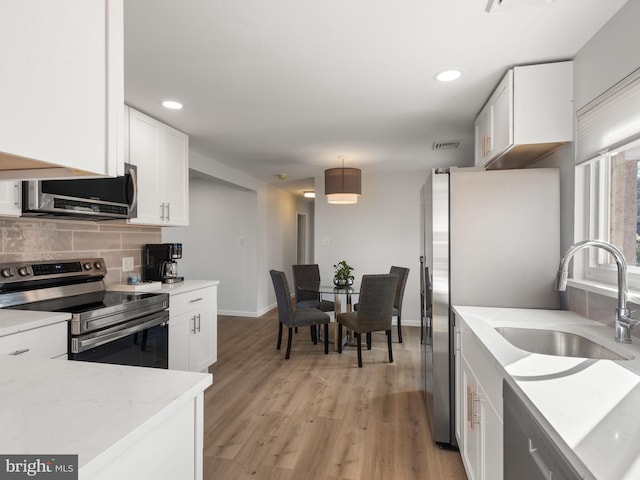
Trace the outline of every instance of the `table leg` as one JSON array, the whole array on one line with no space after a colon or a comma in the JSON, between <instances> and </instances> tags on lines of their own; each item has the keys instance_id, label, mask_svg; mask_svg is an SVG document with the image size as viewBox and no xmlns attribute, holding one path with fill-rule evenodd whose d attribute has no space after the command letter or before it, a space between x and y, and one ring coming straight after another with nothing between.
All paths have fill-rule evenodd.
<instances>
[{"instance_id":1,"label":"table leg","mask_svg":"<svg viewBox=\"0 0 640 480\"><path fill-rule=\"evenodd\" d=\"M333 330L334 346L334 350L337 351L338 349L338 341L342 341L338 339L338 325L337 318L341 310L341 301L339 293L334 293L334 323Z\"/></svg>"}]
</instances>

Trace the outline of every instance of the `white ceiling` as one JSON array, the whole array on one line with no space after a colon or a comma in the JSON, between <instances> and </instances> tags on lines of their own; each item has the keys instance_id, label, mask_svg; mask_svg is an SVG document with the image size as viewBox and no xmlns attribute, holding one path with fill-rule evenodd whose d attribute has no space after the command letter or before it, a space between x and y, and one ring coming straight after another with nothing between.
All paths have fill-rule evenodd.
<instances>
[{"instance_id":1,"label":"white ceiling","mask_svg":"<svg viewBox=\"0 0 640 480\"><path fill-rule=\"evenodd\" d=\"M558 0L553 3L537 0L508 0L522 5L487 14L485 0L125 0L125 102L187 133L192 150L265 181L293 191L311 186L313 177L340 164L339 157L344 156L346 165L369 171L423 171L434 166L469 165L473 162L473 119L507 68L516 65L570 59L627 0ZM463 70L462 79L444 84L434 80L435 73L452 68ZM460 140L458 150L432 151L433 142ZM183 111L168 111L159 104L167 98L183 102ZM289 175L285 182L276 177L280 172Z\"/></svg>"}]
</instances>

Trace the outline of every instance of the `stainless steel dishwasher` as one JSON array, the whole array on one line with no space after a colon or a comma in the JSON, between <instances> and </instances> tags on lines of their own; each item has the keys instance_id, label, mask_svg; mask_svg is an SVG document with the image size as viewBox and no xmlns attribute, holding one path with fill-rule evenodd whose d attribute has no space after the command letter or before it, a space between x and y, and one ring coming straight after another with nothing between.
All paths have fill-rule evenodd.
<instances>
[{"instance_id":1,"label":"stainless steel dishwasher","mask_svg":"<svg viewBox=\"0 0 640 480\"><path fill-rule=\"evenodd\" d=\"M589 474L583 475L575 468L521 400L509 384L503 380L503 389L504 451L504 480L579 480L594 478Z\"/></svg>"}]
</instances>

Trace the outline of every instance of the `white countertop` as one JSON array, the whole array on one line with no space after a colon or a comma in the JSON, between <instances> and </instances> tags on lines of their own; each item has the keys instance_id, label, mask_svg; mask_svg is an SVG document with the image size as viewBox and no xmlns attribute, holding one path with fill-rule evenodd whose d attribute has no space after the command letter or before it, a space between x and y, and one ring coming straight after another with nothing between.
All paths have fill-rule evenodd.
<instances>
[{"instance_id":1,"label":"white countertop","mask_svg":"<svg viewBox=\"0 0 640 480\"><path fill-rule=\"evenodd\" d=\"M79 468L84 476L90 476L131 445L144 433L165 419L212 384L212 376L208 374L71 361L0 356L0 451L7 454L42 454L51 453L79 455Z\"/></svg>"},{"instance_id":2,"label":"white countertop","mask_svg":"<svg viewBox=\"0 0 640 480\"><path fill-rule=\"evenodd\" d=\"M185 280L182 282L170 284L161 284L162 286L160 289L152 291L154 292L174 294L186 293L195 290L212 286L217 286L220 282L216 280Z\"/></svg>"},{"instance_id":3,"label":"white countertop","mask_svg":"<svg viewBox=\"0 0 640 480\"><path fill-rule=\"evenodd\" d=\"M18 310L0 309L0 337L14 334L29 330L46 326L52 324L70 320L72 314L66 313L38 312L34 311Z\"/></svg>"},{"instance_id":4,"label":"white countertop","mask_svg":"<svg viewBox=\"0 0 640 480\"><path fill-rule=\"evenodd\" d=\"M621 344L613 341L614 329L568 311L562 311L456 306L455 311L462 316L473 332L507 373L510 381L522 394L523 399L555 439L560 441L559 447L571 458L577 458L597 480L636 480L640 478L640 340L634 338L633 344ZM581 335L632 359L616 361L553 356L526 352L514 346L494 330L499 326L561 330Z\"/></svg>"}]
</instances>

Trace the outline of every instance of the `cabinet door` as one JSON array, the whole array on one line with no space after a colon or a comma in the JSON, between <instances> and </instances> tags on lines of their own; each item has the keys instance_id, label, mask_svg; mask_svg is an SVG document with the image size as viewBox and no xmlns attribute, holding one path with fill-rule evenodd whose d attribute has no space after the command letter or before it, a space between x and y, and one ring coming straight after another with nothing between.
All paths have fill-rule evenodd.
<instances>
[{"instance_id":1,"label":"cabinet door","mask_svg":"<svg viewBox=\"0 0 640 480\"><path fill-rule=\"evenodd\" d=\"M216 350L216 324L213 311L197 312L194 316L194 329L190 337L190 356L189 369L192 371L200 371L207 370L210 365L215 362Z\"/></svg>"},{"instance_id":2,"label":"cabinet door","mask_svg":"<svg viewBox=\"0 0 640 480\"><path fill-rule=\"evenodd\" d=\"M479 409L479 413L481 425L482 438L481 442L482 446L482 478L488 480L503 480L503 423L492 406L487 400L487 395L479 384L478 392L480 396Z\"/></svg>"},{"instance_id":3,"label":"cabinet door","mask_svg":"<svg viewBox=\"0 0 640 480\"><path fill-rule=\"evenodd\" d=\"M190 358L189 347L193 315L188 313L177 315L171 315L169 322L169 347L168 351L169 359L169 369L188 371Z\"/></svg>"},{"instance_id":4,"label":"cabinet door","mask_svg":"<svg viewBox=\"0 0 640 480\"><path fill-rule=\"evenodd\" d=\"M0 155L4 165L15 165L19 169L34 166L34 161L51 163L53 167L69 167L27 171L1 172L0 178L30 178L84 173L116 175L124 157L121 142L124 97L123 0L3 0L0 7L0 17L7 19L0 30L0 61L4 72L0 94L0 151L8 155Z\"/></svg>"},{"instance_id":5,"label":"cabinet door","mask_svg":"<svg viewBox=\"0 0 640 480\"><path fill-rule=\"evenodd\" d=\"M475 166L483 166L488 160L491 152L491 142L492 136L491 127L492 123L491 114L492 110L491 105L487 105L481 112L477 118L475 124L475 140L476 144L475 153Z\"/></svg>"},{"instance_id":6,"label":"cabinet door","mask_svg":"<svg viewBox=\"0 0 640 480\"><path fill-rule=\"evenodd\" d=\"M21 216L20 182L8 181L0 181L0 215L7 216Z\"/></svg>"},{"instance_id":7,"label":"cabinet door","mask_svg":"<svg viewBox=\"0 0 640 480\"><path fill-rule=\"evenodd\" d=\"M136 219L131 219L129 223L136 224L169 226L170 225L188 225L188 136L132 108L128 108L129 114L128 150L130 163L138 166L138 211Z\"/></svg>"},{"instance_id":8,"label":"cabinet door","mask_svg":"<svg viewBox=\"0 0 640 480\"><path fill-rule=\"evenodd\" d=\"M137 166L138 182L138 207L136 219L131 219L129 223L160 225L164 217L164 206L161 189L161 179L163 174L160 162L161 140L161 126L159 122L133 109L129 109L129 162Z\"/></svg>"},{"instance_id":9,"label":"cabinet door","mask_svg":"<svg viewBox=\"0 0 640 480\"><path fill-rule=\"evenodd\" d=\"M487 161L501 154L509 147L513 144L514 136L513 111L513 72L509 71L505 76L493 94L491 101L492 115L492 132L491 153Z\"/></svg>"},{"instance_id":10,"label":"cabinet door","mask_svg":"<svg viewBox=\"0 0 640 480\"><path fill-rule=\"evenodd\" d=\"M189 200L188 165L188 135L166 126L163 130L162 142L163 172L163 200L165 204L165 216L164 225L184 226L188 225L188 204Z\"/></svg>"},{"instance_id":11,"label":"cabinet door","mask_svg":"<svg viewBox=\"0 0 640 480\"><path fill-rule=\"evenodd\" d=\"M462 402L465 422L463 430L464 443L460 451L469 480L481 480L482 464L482 438L481 425L479 421L480 416L478 386L476 378L464 359L461 364L462 370L462 392L463 398Z\"/></svg>"}]
</instances>

